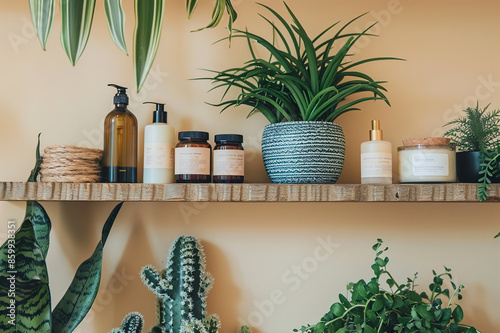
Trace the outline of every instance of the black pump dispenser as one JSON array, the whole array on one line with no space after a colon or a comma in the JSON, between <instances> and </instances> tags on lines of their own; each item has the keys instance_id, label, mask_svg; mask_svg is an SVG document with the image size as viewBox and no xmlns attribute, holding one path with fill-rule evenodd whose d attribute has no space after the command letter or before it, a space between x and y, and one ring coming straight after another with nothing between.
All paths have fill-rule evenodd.
<instances>
[{"instance_id":1,"label":"black pump dispenser","mask_svg":"<svg viewBox=\"0 0 500 333\"><path fill-rule=\"evenodd\" d=\"M115 84L108 84L108 86L111 86L116 88L117 90L117 92L114 97L114 103L115 105L119 104L123 104L127 105L129 104L129 100L127 95L126 92L127 87L123 87Z\"/></svg>"},{"instance_id":2,"label":"black pump dispenser","mask_svg":"<svg viewBox=\"0 0 500 333\"><path fill-rule=\"evenodd\" d=\"M167 112L164 111L164 106L166 105L162 103L152 102L145 102L142 104L154 104L156 105L156 109L153 113L153 123L167 123Z\"/></svg>"}]
</instances>

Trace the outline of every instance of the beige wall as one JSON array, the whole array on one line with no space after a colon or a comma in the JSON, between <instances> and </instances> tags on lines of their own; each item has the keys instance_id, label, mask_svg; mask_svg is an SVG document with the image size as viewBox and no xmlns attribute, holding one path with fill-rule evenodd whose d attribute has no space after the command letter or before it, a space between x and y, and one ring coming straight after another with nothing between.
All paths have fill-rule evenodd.
<instances>
[{"instance_id":1,"label":"beige wall","mask_svg":"<svg viewBox=\"0 0 500 333\"><path fill-rule=\"evenodd\" d=\"M82 332L104 332L118 325L128 311L140 311L145 315L148 329L155 323L154 298L138 278L139 269L147 264L163 267L170 243L180 234L191 234L200 238L206 249L209 270L217 280L209 298L209 312L220 314L223 326L222 332L235 332L240 321L254 323L255 332L266 333L290 332L301 325L318 321L349 282L371 277L372 245L380 236L390 248L391 268L402 283L417 270L422 288L430 282L431 270L446 266L453 269L456 282L465 285L463 306L467 322L486 332L497 332L500 327L499 310L500 290L498 286L500 241L492 238L500 229L497 204L253 204L125 203L106 246L102 287L90 317L82 325ZM339 119L347 138L347 157L340 183L359 183L359 144L367 139L370 119L381 119L386 139L392 142L394 155L403 138L443 134L441 126L458 114L463 105L488 104L500 109L499 19L500 5L495 1L365 0L361 1L289 0L289 4L313 34L338 19L345 21L363 12L370 12L357 26L361 28L378 18L380 37L359 48L359 57L390 56L405 58L407 62L385 62L366 66L366 71L379 80L387 80L392 109L380 102L364 104L362 111L345 115ZM105 26L102 4L98 3L94 26L86 51L74 69L59 44L60 18L58 13L46 53L42 51L31 29L27 1L0 0L0 181L21 181L26 179L32 167L36 135L42 131L42 147L58 144L102 145L102 120L112 107L113 90L105 85L111 82L133 87L132 60L112 44ZM235 41L231 50L223 43L212 45L214 41L225 36L224 28L198 33L188 32L207 22L212 8L202 3L192 21L185 19L182 1L168 1L161 46L151 75L140 95L131 91L132 109L142 129L151 119L151 107L139 104L147 100L166 102L170 123L180 130L204 130L212 133L235 132L244 134L247 157L247 181L268 182L259 151L260 136L266 121L260 114L245 120L247 109L230 110L222 114L204 103L217 101L221 92L207 94L209 83L187 80L204 74L199 68L223 69L229 66L242 64L249 56L244 41ZM54 224L48 261L54 305L64 293L78 265L93 251L103 222L113 207L112 203L44 203ZM251 1L236 0L234 5L240 16L235 26L263 33L267 31L256 13L263 10ZM0 222L12 218L22 221L24 203L0 203ZM126 7L129 50L133 29L133 5ZM281 0L263 0L265 4L283 12ZM317 247L328 239L333 244L328 253ZM5 239L7 227L0 232Z\"/></svg>"}]
</instances>

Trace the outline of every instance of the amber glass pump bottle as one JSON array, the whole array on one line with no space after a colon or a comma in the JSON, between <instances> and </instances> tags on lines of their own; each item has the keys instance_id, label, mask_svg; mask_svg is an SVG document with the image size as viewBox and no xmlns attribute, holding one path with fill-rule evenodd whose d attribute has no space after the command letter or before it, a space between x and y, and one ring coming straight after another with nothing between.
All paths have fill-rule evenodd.
<instances>
[{"instance_id":1,"label":"amber glass pump bottle","mask_svg":"<svg viewBox=\"0 0 500 333\"><path fill-rule=\"evenodd\" d=\"M128 97L126 93L127 88L112 84L107 85L117 88L117 92L114 98L115 108L105 117L104 130L103 173L103 182L116 183L136 183L137 181L137 118L127 109L128 101Z\"/></svg>"}]
</instances>

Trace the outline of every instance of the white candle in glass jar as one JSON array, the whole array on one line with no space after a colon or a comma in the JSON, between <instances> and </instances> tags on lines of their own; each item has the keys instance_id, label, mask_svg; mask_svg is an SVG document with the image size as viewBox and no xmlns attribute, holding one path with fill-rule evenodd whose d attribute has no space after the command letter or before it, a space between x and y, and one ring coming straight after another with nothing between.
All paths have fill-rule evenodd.
<instances>
[{"instance_id":1,"label":"white candle in glass jar","mask_svg":"<svg viewBox=\"0 0 500 333\"><path fill-rule=\"evenodd\" d=\"M456 157L455 146L449 145L419 145L398 147L399 173L400 183L437 183L456 182Z\"/></svg>"}]
</instances>

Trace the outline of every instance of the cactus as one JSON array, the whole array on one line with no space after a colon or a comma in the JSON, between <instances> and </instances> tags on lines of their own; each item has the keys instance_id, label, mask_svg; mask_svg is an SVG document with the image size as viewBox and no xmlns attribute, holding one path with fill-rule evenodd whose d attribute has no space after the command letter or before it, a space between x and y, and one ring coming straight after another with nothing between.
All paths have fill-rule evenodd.
<instances>
[{"instance_id":1,"label":"cactus","mask_svg":"<svg viewBox=\"0 0 500 333\"><path fill-rule=\"evenodd\" d=\"M195 325L196 320L203 324L206 314L206 298L214 280L205 270L205 257L201 243L196 238L189 236L181 236L172 244L167 261L166 269L160 273L153 266L145 266L141 272L141 277L146 285L158 298L158 310L159 322L157 326L165 329L169 333L177 333L182 332L182 326L190 324Z\"/></svg>"},{"instance_id":2,"label":"cactus","mask_svg":"<svg viewBox=\"0 0 500 333\"><path fill-rule=\"evenodd\" d=\"M122 322L122 324L120 328L116 328L111 330L110 333L139 333L141 332L144 325L144 321L143 317L140 313L136 312L132 312L132 313L127 314Z\"/></svg>"},{"instance_id":3,"label":"cactus","mask_svg":"<svg viewBox=\"0 0 500 333\"><path fill-rule=\"evenodd\" d=\"M165 269L160 272L151 265L145 266L141 271L141 277L144 283L157 297L157 304L158 324L152 328L152 333L218 333L220 322L218 315L206 315L206 301L207 295L213 283L213 279L210 274L205 271L205 255L200 241L192 236L181 236L175 240L170 249ZM240 328L239 333L251 333L248 325ZM120 330L109 333L129 332Z\"/></svg>"},{"instance_id":4,"label":"cactus","mask_svg":"<svg viewBox=\"0 0 500 333\"><path fill-rule=\"evenodd\" d=\"M238 333L251 333L251 330L249 326L245 325L243 325L238 331Z\"/></svg>"}]
</instances>

